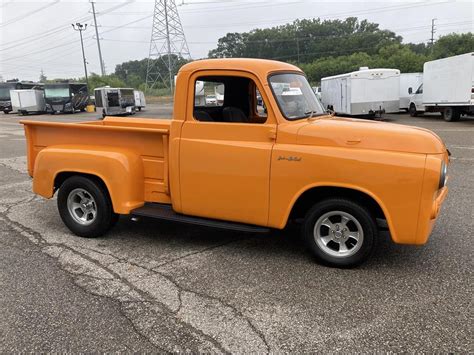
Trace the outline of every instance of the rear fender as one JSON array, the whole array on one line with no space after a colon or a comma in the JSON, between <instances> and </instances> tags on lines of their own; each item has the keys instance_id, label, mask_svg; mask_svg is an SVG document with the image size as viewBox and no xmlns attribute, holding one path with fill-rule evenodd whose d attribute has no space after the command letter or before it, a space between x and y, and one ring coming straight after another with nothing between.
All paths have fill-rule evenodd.
<instances>
[{"instance_id":1,"label":"rear fender","mask_svg":"<svg viewBox=\"0 0 474 355\"><path fill-rule=\"evenodd\" d=\"M75 146L60 145L44 148L39 152L35 162L33 181L33 191L46 198L51 198L54 194L54 185L56 177L62 173L70 173L87 174L96 176L102 180L106 186L111 198L114 211L121 214L128 214L131 210L144 204L143 164L140 156L131 151L114 147L73 145Z\"/></svg>"}]
</instances>

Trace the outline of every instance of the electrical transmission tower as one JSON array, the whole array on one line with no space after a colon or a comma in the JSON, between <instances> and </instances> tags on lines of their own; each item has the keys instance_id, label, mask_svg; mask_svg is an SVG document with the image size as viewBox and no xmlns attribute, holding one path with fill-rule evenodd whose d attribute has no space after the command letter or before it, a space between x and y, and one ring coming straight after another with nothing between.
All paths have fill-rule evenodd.
<instances>
[{"instance_id":1,"label":"electrical transmission tower","mask_svg":"<svg viewBox=\"0 0 474 355\"><path fill-rule=\"evenodd\" d=\"M152 33L151 37L146 79L146 89L152 89L158 82L162 82L173 94L174 78L174 74L176 70L178 60L182 58L190 59L190 54L175 2L175 0L155 0ZM162 72L163 67L166 68L166 73Z\"/></svg>"}]
</instances>

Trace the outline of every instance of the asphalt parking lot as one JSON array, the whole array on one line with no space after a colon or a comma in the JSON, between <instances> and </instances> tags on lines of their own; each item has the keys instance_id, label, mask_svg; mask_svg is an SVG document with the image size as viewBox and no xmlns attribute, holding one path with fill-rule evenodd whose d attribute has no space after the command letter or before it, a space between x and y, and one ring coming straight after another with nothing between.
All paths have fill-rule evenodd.
<instances>
[{"instance_id":1,"label":"asphalt parking lot","mask_svg":"<svg viewBox=\"0 0 474 355\"><path fill-rule=\"evenodd\" d=\"M60 220L54 200L45 200L32 194L30 177L26 174L25 140L19 116L1 114L0 119L0 285L0 352L158 352L275 352L445 352L474 353L472 324L474 204L474 118L445 123L438 114L413 118L405 114L384 115L387 121L429 128L442 137L452 154L449 170L449 194L428 244L421 247L396 245L383 235L373 259L356 269L346 270L328 268L315 263L294 229L263 235L246 234L149 220L134 222L124 217L107 237L89 240L72 236ZM44 115L27 117L36 120L59 120L68 122L99 119L97 113L70 115ZM136 117L171 117L172 107L164 104L151 106Z\"/></svg>"}]
</instances>

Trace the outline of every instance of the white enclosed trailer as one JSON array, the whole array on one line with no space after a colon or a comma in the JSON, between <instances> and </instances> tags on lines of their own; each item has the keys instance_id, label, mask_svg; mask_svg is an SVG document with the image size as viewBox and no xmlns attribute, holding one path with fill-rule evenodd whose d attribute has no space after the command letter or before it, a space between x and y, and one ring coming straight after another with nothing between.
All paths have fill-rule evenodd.
<instances>
[{"instance_id":1,"label":"white enclosed trailer","mask_svg":"<svg viewBox=\"0 0 474 355\"><path fill-rule=\"evenodd\" d=\"M422 112L441 112L445 120L450 121L456 121L464 114L474 114L474 52L464 54L427 62L424 64L423 79L423 86L412 96L410 104L410 114L415 115Z\"/></svg>"},{"instance_id":2,"label":"white enclosed trailer","mask_svg":"<svg viewBox=\"0 0 474 355\"><path fill-rule=\"evenodd\" d=\"M400 73L400 93L399 109L408 111L412 94L419 88L423 81L423 73Z\"/></svg>"},{"instance_id":3,"label":"white enclosed trailer","mask_svg":"<svg viewBox=\"0 0 474 355\"><path fill-rule=\"evenodd\" d=\"M135 109L139 111L146 107L146 100L143 91L135 90L134 91Z\"/></svg>"},{"instance_id":4,"label":"white enclosed trailer","mask_svg":"<svg viewBox=\"0 0 474 355\"><path fill-rule=\"evenodd\" d=\"M46 105L44 93L44 90L28 89L21 89L19 90L10 90L10 94L12 107L12 112L17 112L23 115L31 113L46 113Z\"/></svg>"},{"instance_id":5,"label":"white enclosed trailer","mask_svg":"<svg viewBox=\"0 0 474 355\"><path fill-rule=\"evenodd\" d=\"M96 106L97 110L102 110L102 115L103 117L111 115L130 115L135 113L135 102L134 89L130 88L113 88L106 86L107 87L96 88L94 91Z\"/></svg>"},{"instance_id":6,"label":"white enclosed trailer","mask_svg":"<svg viewBox=\"0 0 474 355\"><path fill-rule=\"evenodd\" d=\"M399 112L399 88L400 84L399 77L401 72L397 69L367 69L361 68L361 70L334 76L323 78L321 80L321 100L325 107L341 114L354 115L372 115L381 114L385 112Z\"/></svg>"}]
</instances>

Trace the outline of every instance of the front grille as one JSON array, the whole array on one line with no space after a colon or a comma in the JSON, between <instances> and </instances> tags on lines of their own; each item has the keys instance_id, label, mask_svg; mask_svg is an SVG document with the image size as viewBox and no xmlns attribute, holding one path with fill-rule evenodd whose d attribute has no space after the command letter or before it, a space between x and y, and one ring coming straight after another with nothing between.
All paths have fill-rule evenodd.
<instances>
[{"instance_id":1,"label":"front grille","mask_svg":"<svg viewBox=\"0 0 474 355\"><path fill-rule=\"evenodd\" d=\"M62 111L63 109L63 105L52 105L53 110L56 111Z\"/></svg>"}]
</instances>

